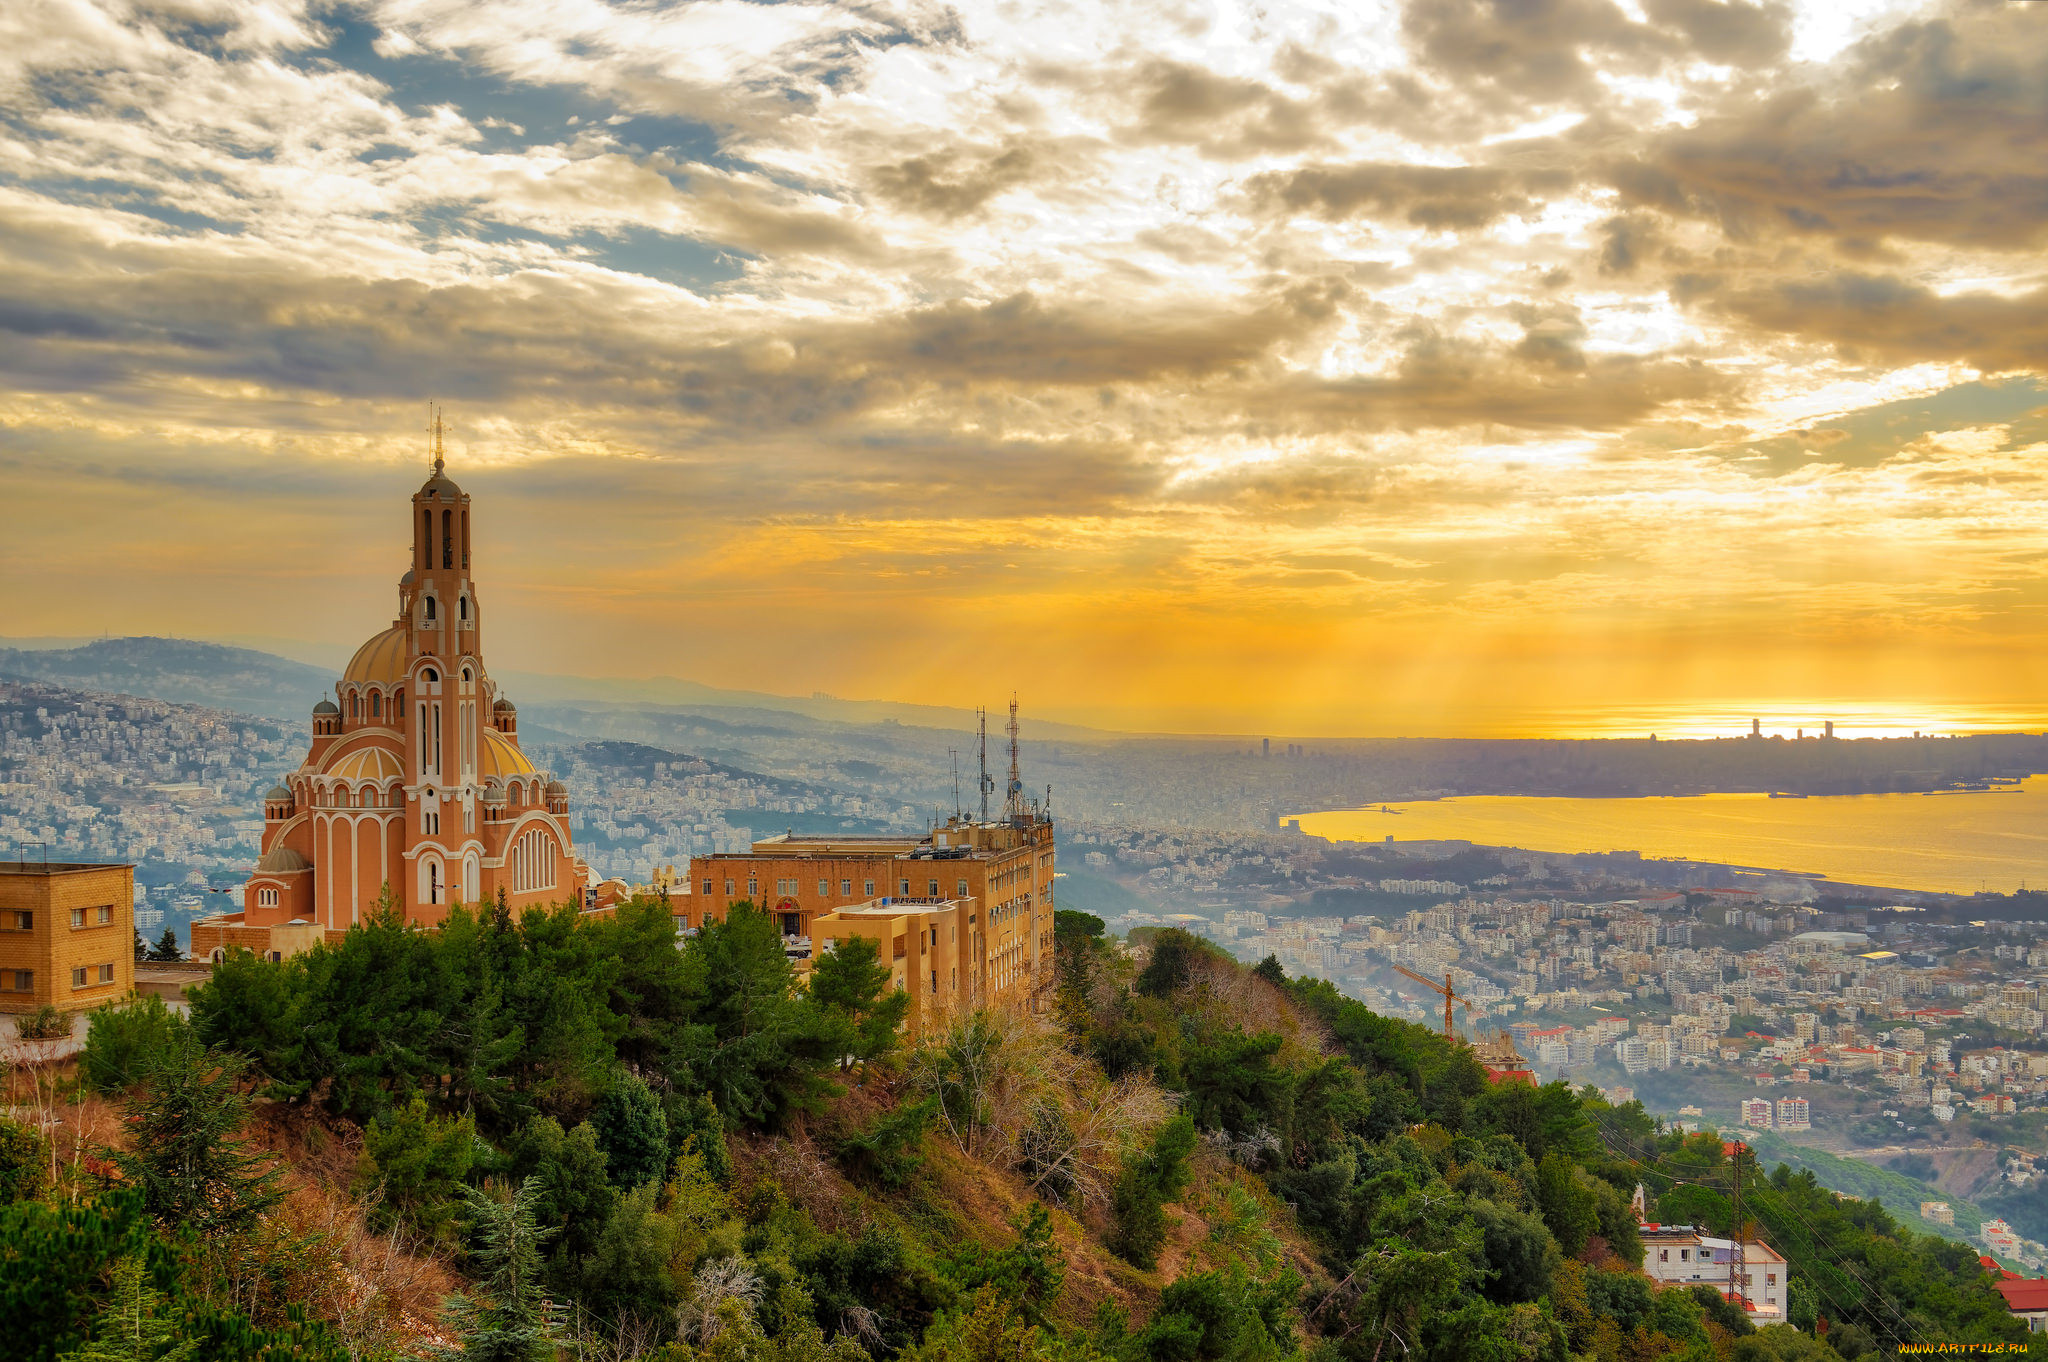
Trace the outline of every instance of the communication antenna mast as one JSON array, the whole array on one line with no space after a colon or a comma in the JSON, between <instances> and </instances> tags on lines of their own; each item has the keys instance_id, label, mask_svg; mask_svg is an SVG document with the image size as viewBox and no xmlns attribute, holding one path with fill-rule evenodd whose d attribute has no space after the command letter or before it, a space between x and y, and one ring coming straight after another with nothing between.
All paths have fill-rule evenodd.
<instances>
[{"instance_id":1,"label":"communication antenna mast","mask_svg":"<svg viewBox=\"0 0 2048 1362\"><path fill-rule=\"evenodd\" d=\"M992 783L987 767L987 716L985 707L978 707L977 712L979 727L979 759L980 821L986 825L989 817L988 798Z\"/></svg>"},{"instance_id":2,"label":"communication antenna mast","mask_svg":"<svg viewBox=\"0 0 2048 1362\"><path fill-rule=\"evenodd\" d=\"M952 784L955 807L955 812L954 816L956 821L961 817L962 811L960 799L960 790L958 752L957 748L949 748L949 755L952 767Z\"/></svg>"},{"instance_id":3,"label":"communication antenna mast","mask_svg":"<svg viewBox=\"0 0 2048 1362\"><path fill-rule=\"evenodd\" d=\"M1013 691L1006 730L1009 740L1009 772L1004 811L1007 817L1018 818L1026 814L1020 773L1018 739L1019 731L1017 698Z\"/></svg>"}]
</instances>

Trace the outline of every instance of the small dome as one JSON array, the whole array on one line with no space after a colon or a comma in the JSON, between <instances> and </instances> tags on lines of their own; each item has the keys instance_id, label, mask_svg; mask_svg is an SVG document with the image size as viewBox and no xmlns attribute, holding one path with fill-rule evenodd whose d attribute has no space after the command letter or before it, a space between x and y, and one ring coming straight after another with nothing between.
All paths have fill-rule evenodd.
<instances>
[{"instance_id":1,"label":"small dome","mask_svg":"<svg viewBox=\"0 0 2048 1362\"><path fill-rule=\"evenodd\" d=\"M436 471L422 486L417 496L421 497L455 501L463 499L464 494L458 485L443 472Z\"/></svg>"},{"instance_id":2,"label":"small dome","mask_svg":"<svg viewBox=\"0 0 2048 1362\"><path fill-rule=\"evenodd\" d=\"M416 580L415 571L408 569L401 578L399 583L401 587L412 586Z\"/></svg>"},{"instance_id":3,"label":"small dome","mask_svg":"<svg viewBox=\"0 0 2048 1362\"><path fill-rule=\"evenodd\" d=\"M314 706L312 712L316 716L338 716L340 712L338 707L331 701L323 699Z\"/></svg>"},{"instance_id":4,"label":"small dome","mask_svg":"<svg viewBox=\"0 0 2048 1362\"><path fill-rule=\"evenodd\" d=\"M291 802L293 798L291 791L281 784L273 786L264 797L266 802Z\"/></svg>"},{"instance_id":5,"label":"small dome","mask_svg":"<svg viewBox=\"0 0 2048 1362\"><path fill-rule=\"evenodd\" d=\"M546 783L545 794L550 797L566 796L568 792L565 785L560 780L552 779Z\"/></svg>"},{"instance_id":6,"label":"small dome","mask_svg":"<svg viewBox=\"0 0 2048 1362\"><path fill-rule=\"evenodd\" d=\"M508 801L504 788L495 786L485 791L481 801L487 805L505 805Z\"/></svg>"},{"instance_id":7,"label":"small dome","mask_svg":"<svg viewBox=\"0 0 2048 1362\"><path fill-rule=\"evenodd\" d=\"M287 874L311 870L311 865L298 851L280 844L262 856L255 868L258 873Z\"/></svg>"},{"instance_id":8,"label":"small dome","mask_svg":"<svg viewBox=\"0 0 2048 1362\"><path fill-rule=\"evenodd\" d=\"M499 698L493 706L494 713L516 713L516 706L509 699Z\"/></svg>"}]
</instances>

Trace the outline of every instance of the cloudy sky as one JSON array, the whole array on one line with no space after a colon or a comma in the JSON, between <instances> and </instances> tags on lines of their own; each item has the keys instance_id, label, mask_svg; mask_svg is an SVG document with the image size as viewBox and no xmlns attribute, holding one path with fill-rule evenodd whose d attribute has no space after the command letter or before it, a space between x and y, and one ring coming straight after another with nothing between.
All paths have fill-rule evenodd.
<instances>
[{"instance_id":1,"label":"cloudy sky","mask_svg":"<svg viewBox=\"0 0 2048 1362\"><path fill-rule=\"evenodd\" d=\"M430 398L447 406L453 472L478 501L480 582L496 667L974 705L1019 690L1036 713L1117 726L1318 732L1492 731L1549 716L1767 702L2048 709L2042 640L2048 509L2048 4L1622 0L1345 0L814 4L251 0L18 0L0 7L0 635L167 633L344 650L390 618Z\"/></svg>"}]
</instances>

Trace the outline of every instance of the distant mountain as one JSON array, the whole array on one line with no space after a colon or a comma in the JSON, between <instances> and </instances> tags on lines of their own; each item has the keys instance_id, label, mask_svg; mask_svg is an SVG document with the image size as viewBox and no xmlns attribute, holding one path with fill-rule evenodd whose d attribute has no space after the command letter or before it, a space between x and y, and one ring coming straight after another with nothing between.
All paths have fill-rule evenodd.
<instances>
[{"instance_id":1,"label":"distant mountain","mask_svg":"<svg viewBox=\"0 0 2048 1362\"><path fill-rule=\"evenodd\" d=\"M155 637L127 637L92 641L74 648L0 648L0 676L76 688L97 690L214 707L287 720L304 720L315 702L332 696L335 673L266 653L190 640Z\"/></svg>"}]
</instances>

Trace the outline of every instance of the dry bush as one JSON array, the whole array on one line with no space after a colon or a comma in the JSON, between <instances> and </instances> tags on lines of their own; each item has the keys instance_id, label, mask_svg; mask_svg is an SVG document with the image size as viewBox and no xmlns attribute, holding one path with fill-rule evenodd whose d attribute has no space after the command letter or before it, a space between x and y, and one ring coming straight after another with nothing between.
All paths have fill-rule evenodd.
<instances>
[{"instance_id":1,"label":"dry bush","mask_svg":"<svg viewBox=\"0 0 2048 1362\"><path fill-rule=\"evenodd\" d=\"M987 1008L942 1017L927 1029L909 1056L908 1081L914 1091L939 1097L939 1125L964 1154L1003 1167L1021 1167L1033 1194L1075 1206L1103 1203L1123 1152L1169 1115L1170 1101L1153 1081L1135 1076L1109 1081L1091 1058L1075 1052L1053 1019L1014 1008Z\"/></svg>"},{"instance_id":2,"label":"dry bush","mask_svg":"<svg viewBox=\"0 0 2048 1362\"><path fill-rule=\"evenodd\" d=\"M842 1176L806 1133L799 1132L793 1137L774 1137L758 1148L748 1170L749 1180L771 1178L791 1203L806 1211L821 1228L831 1231L847 1229L859 1220L858 1200Z\"/></svg>"}]
</instances>

